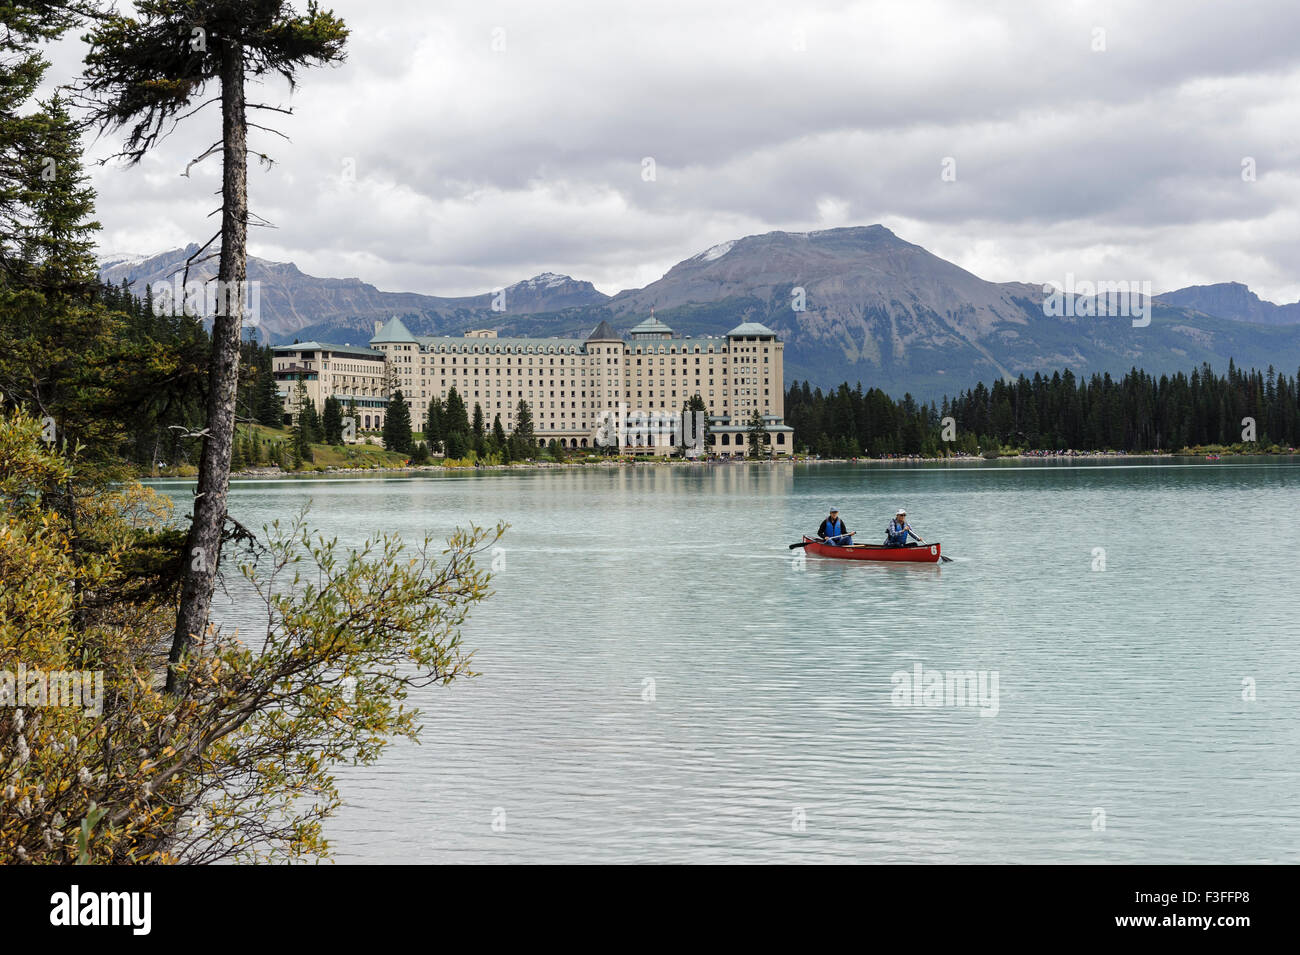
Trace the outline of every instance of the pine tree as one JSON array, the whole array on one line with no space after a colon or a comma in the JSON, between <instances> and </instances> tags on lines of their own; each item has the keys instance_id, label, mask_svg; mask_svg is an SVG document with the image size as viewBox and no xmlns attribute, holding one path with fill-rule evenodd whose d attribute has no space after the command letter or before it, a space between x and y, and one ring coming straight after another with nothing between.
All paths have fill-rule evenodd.
<instances>
[{"instance_id":1,"label":"pine tree","mask_svg":"<svg viewBox=\"0 0 1300 955\"><path fill-rule=\"evenodd\" d=\"M454 386L449 389L443 412L444 428L445 433L458 432L465 436L470 435L470 426L466 405Z\"/></svg>"},{"instance_id":2,"label":"pine tree","mask_svg":"<svg viewBox=\"0 0 1300 955\"><path fill-rule=\"evenodd\" d=\"M457 437L453 445L460 453L453 454L450 449L446 451L446 456L456 459L464 457L469 447L471 430L465 403L454 386L449 389L447 399L441 410L442 424L442 434L444 446L449 447L453 444L453 436Z\"/></svg>"},{"instance_id":3,"label":"pine tree","mask_svg":"<svg viewBox=\"0 0 1300 955\"><path fill-rule=\"evenodd\" d=\"M412 447L412 432L410 410L400 389L396 389L390 398L383 426L383 437L384 445L387 450L410 454Z\"/></svg>"},{"instance_id":4,"label":"pine tree","mask_svg":"<svg viewBox=\"0 0 1300 955\"><path fill-rule=\"evenodd\" d=\"M79 20L76 12L61 4L45 3L15 3L5 5L1 25L4 32L0 62L0 260L9 262L20 258L16 241L30 222L23 194L27 186L29 157L42 157L42 115L26 113L48 68L40 49L42 42L55 40Z\"/></svg>"},{"instance_id":5,"label":"pine tree","mask_svg":"<svg viewBox=\"0 0 1300 955\"><path fill-rule=\"evenodd\" d=\"M480 404L476 401L474 407L472 430L474 449L478 455L483 456L487 454L486 427L484 414Z\"/></svg>"},{"instance_id":6,"label":"pine tree","mask_svg":"<svg viewBox=\"0 0 1300 955\"><path fill-rule=\"evenodd\" d=\"M425 430L425 438L431 451L438 452L442 450L442 446L445 436L443 401L436 396L430 400L426 415Z\"/></svg>"},{"instance_id":7,"label":"pine tree","mask_svg":"<svg viewBox=\"0 0 1300 955\"><path fill-rule=\"evenodd\" d=\"M450 460L460 460L467 457L469 451L467 439L462 433L454 431L447 435L445 442L445 459Z\"/></svg>"},{"instance_id":8,"label":"pine tree","mask_svg":"<svg viewBox=\"0 0 1300 955\"><path fill-rule=\"evenodd\" d=\"M311 440L311 428L310 415L313 410L312 403L306 387L305 380L300 374L293 388L292 406L292 420L294 429L304 429L307 440Z\"/></svg>"},{"instance_id":9,"label":"pine tree","mask_svg":"<svg viewBox=\"0 0 1300 955\"><path fill-rule=\"evenodd\" d=\"M294 393L294 415L290 438L294 468L300 468L304 462L315 461L311 445L320 441L319 420L303 379L299 377Z\"/></svg>"},{"instance_id":10,"label":"pine tree","mask_svg":"<svg viewBox=\"0 0 1300 955\"><path fill-rule=\"evenodd\" d=\"M749 447L749 455L753 457L762 456L765 452L766 444L770 437L766 429L761 411L755 409L748 422L748 435L747 440ZM848 438L841 434L842 451L848 451Z\"/></svg>"},{"instance_id":11,"label":"pine tree","mask_svg":"<svg viewBox=\"0 0 1300 955\"><path fill-rule=\"evenodd\" d=\"M247 229L249 218L247 186L249 111L269 107L245 102L245 84L269 74L293 81L303 67L342 61L348 32L340 19L312 4L301 14L285 0L233 4L226 0L151 0L124 14L109 10L98 15L88 36L84 93L95 106L94 117L104 129L128 129L121 156L138 163L177 123L212 102L220 102L223 138L193 162L219 151L222 159L222 190L218 282L229 304L214 317L203 449L186 553L205 557L183 562L181 591L165 689L171 694L180 690L178 665L195 638L207 631L226 517L230 464L236 416L244 283L247 277ZM212 97L211 85L219 86L219 95Z\"/></svg>"},{"instance_id":12,"label":"pine tree","mask_svg":"<svg viewBox=\"0 0 1300 955\"><path fill-rule=\"evenodd\" d=\"M516 409L516 425L511 435L512 451L512 456L517 459L532 458L536 452L536 439L530 406L525 400L519 399Z\"/></svg>"},{"instance_id":13,"label":"pine tree","mask_svg":"<svg viewBox=\"0 0 1300 955\"><path fill-rule=\"evenodd\" d=\"M322 443L324 439L324 431L321 417L314 403L308 399L301 409L301 415L304 425L304 431L310 443Z\"/></svg>"},{"instance_id":14,"label":"pine tree","mask_svg":"<svg viewBox=\"0 0 1300 955\"><path fill-rule=\"evenodd\" d=\"M0 390L8 400L26 403L39 415L54 418L57 438L83 443L92 457L114 458L123 437L119 399L124 389L107 375L115 357L121 355L125 344L119 340L126 316L110 312L95 276L94 236L99 224L93 221L94 195L81 164L80 136L60 97L54 96L38 113L20 122L31 153L12 158L14 179L1 175L0 199L20 221L15 232L0 237L0 252L9 262L0 281Z\"/></svg>"},{"instance_id":15,"label":"pine tree","mask_svg":"<svg viewBox=\"0 0 1300 955\"><path fill-rule=\"evenodd\" d=\"M342 403L335 397L330 395L325 401L322 425L324 442L332 445L343 445Z\"/></svg>"},{"instance_id":16,"label":"pine tree","mask_svg":"<svg viewBox=\"0 0 1300 955\"><path fill-rule=\"evenodd\" d=\"M254 414L258 422L266 427L279 428L283 426L283 403L280 397L278 386L270 369L260 369L254 388Z\"/></svg>"}]
</instances>

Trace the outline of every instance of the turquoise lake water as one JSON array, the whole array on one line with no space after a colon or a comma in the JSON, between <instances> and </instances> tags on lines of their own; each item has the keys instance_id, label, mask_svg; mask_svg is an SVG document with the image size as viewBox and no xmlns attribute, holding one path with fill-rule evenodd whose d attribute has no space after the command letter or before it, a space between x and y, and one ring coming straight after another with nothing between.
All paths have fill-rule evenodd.
<instances>
[{"instance_id":1,"label":"turquoise lake water","mask_svg":"<svg viewBox=\"0 0 1300 955\"><path fill-rule=\"evenodd\" d=\"M1300 649L1296 609L1300 466L1282 458L1214 461L967 462L944 465L726 465L235 481L230 513L251 528L311 505L310 522L349 545L382 531L445 536L456 524L510 522L494 593L463 631L481 677L421 694L423 745L396 744L377 765L339 771L346 807L326 826L339 862L666 862L751 861L1195 863L1296 862L1300 857ZM888 565L803 558L785 546L815 528L833 503L862 540L876 542L899 505L923 538L940 541L953 564ZM975 673L986 692L966 705L925 705L924 676ZM256 610L233 585L215 609L222 626L253 628ZM190 485L157 482L184 505ZM914 696L906 686L919 667L924 681Z\"/></svg>"}]
</instances>

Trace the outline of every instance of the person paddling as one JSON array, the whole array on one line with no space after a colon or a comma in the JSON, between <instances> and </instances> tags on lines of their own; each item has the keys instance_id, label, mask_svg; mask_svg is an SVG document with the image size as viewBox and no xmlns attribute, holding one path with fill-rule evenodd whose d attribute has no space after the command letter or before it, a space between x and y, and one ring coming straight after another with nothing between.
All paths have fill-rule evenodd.
<instances>
[{"instance_id":1,"label":"person paddling","mask_svg":"<svg viewBox=\"0 0 1300 955\"><path fill-rule=\"evenodd\" d=\"M828 516L819 527L818 536L823 542L835 546L847 546L852 544L852 533L847 532L844 522L840 519L836 508L831 508Z\"/></svg>"},{"instance_id":2,"label":"person paddling","mask_svg":"<svg viewBox=\"0 0 1300 955\"><path fill-rule=\"evenodd\" d=\"M902 547L907 545L909 535L918 541L922 540L911 528L906 519L906 511L900 508L887 528L885 544L890 547Z\"/></svg>"}]
</instances>

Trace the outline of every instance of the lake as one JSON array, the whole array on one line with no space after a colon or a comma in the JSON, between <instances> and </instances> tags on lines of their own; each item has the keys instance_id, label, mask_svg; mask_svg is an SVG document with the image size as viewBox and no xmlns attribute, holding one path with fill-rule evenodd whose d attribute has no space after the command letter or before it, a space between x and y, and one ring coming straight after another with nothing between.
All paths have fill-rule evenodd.
<instances>
[{"instance_id":1,"label":"lake","mask_svg":"<svg viewBox=\"0 0 1300 955\"><path fill-rule=\"evenodd\" d=\"M234 481L230 513L251 528L311 505L310 522L349 545L382 531L445 536L456 524L509 522L502 573L463 633L481 677L419 694L425 727L422 745L395 744L377 765L339 771L346 807L325 827L339 862L943 862L1224 863L1295 862L1300 854L1300 653L1295 608L1300 468L1292 459L928 463L924 464L737 464ZM815 529L832 504L862 541L877 542L896 507L954 563L891 565L804 558L786 546ZM254 626L253 608L218 595L215 612L222 626ZM946 674L977 676L965 700L945 694ZM189 484L154 482L188 508Z\"/></svg>"}]
</instances>

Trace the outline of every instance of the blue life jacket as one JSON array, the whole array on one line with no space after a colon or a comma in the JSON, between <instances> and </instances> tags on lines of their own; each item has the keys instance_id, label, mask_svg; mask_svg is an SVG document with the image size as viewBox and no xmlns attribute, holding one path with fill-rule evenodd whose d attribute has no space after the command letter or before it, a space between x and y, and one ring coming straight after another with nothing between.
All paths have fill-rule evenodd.
<instances>
[{"instance_id":1,"label":"blue life jacket","mask_svg":"<svg viewBox=\"0 0 1300 955\"><path fill-rule=\"evenodd\" d=\"M887 544L895 546L902 546L907 544L908 540L909 532L906 524L900 524L896 521L892 521L887 528Z\"/></svg>"},{"instance_id":2,"label":"blue life jacket","mask_svg":"<svg viewBox=\"0 0 1300 955\"><path fill-rule=\"evenodd\" d=\"M826 538L832 539L843 535L846 529L844 522L840 519L832 521L828 518L826 522Z\"/></svg>"}]
</instances>

